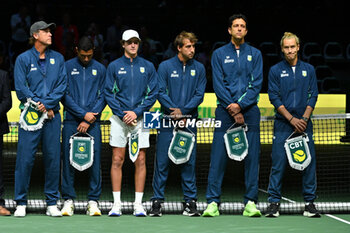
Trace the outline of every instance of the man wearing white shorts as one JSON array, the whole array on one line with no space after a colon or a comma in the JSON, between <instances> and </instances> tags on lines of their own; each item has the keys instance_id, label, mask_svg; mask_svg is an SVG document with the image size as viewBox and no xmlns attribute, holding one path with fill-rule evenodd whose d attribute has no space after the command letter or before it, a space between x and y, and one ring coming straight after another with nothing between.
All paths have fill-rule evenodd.
<instances>
[{"instance_id":1,"label":"man wearing white shorts","mask_svg":"<svg viewBox=\"0 0 350 233\"><path fill-rule=\"evenodd\" d=\"M124 49L124 55L109 64L107 70L105 95L107 103L113 112L113 116L110 118L111 126L110 144L113 149L111 172L111 178L114 204L108 216L119 216L122 214L121 205L121 197L122 167L124 162L126 149L127 144L131 144L130 157L135 165L135 195L134 210L133 214L136 216L147 216L142 204L142 200L146 176L146 150L149 146L149 132L142 128L143 124L143 113L151 108L155 102L158 94L157 75L154 65L150 62L138 56L137 52L141 41L138 33L134 30L126 30L122 36L121 44Z\"/></svg>"},{"instance_id":2,"label":"man wearing white shorts","mask_svg":"<svg viewBox=\"0 0 350 233\"><path fill-rule=\"evenodd\" d=\"M138 132L139 130L139 140L138 144L140 149L145 148L149 148L149 129L144 129L143 126L143 118L137 119L137 123L134 127L134 125L126 125L118 116L114 115L110 118L111 125L110 136L110 142L109 144L113 147L125 148L126 147L128 142L128 138L130 135L130 133Z\"/></svg>"}]
</instances>

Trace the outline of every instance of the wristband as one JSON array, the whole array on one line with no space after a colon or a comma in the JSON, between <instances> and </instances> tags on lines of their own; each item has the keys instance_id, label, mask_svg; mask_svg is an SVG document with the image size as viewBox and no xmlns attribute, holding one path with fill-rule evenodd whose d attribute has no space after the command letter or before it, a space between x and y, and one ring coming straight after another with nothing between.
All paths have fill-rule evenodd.
<instances>
[{"instance_id":1,"label":"wristband","mask_svg":"<svg viewBox=\"0 0 350 233\"><path fill-rule=\"evenodd\" d=\"M83 121L90 125L92 124L84 119Z\"/></svg>"},{"instance_id":2,"label":"wristband","mask_svg":"<svg viewBox=\"0 0 350 233\"><path fill-rule=\"evenodd\" d=\"M294 117L295 116L293 116L292 116L289 121L290 123L291 121Z\"/></svg>"}]
</instances>

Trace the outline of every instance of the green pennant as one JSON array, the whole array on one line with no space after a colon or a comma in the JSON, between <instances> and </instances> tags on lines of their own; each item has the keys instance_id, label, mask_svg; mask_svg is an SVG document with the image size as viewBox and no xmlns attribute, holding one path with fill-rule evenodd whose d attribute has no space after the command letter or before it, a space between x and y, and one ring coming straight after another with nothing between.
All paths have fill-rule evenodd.
<instances>
[{"instance_id":1,"label":"green pennant","mask_svg":"<svg viewBox=\"0 0 350 233\"><path fill-rule=\"evenodd\" d=\"M70 141L70 164L75 168L80 171L83 171L90 167L93 163L94 151L93 147L94 143L94 138L86 133L87 136L75 136L78 134L75 134L71 136Z\"/></svg>"},{"instance_id":2,"label":"green pennant","mask_svg":"<svg viewBox=\"0 0 350 233\"><path fill-rule=\"evenodd\" d=\"M194 146L195 140L195 136L192 132L188 132L181 130L174 130L173 133L173 137L169 147L168 153L168 157L176 164L179 164L186 163L189 159L191 155Z\"/></svg>"},{"instance_id":3,"label":"green pennant","mask_svg":"<svg viewBox=\"0 0 350 233\"><path fill-rule=\"evenodd\" d=\"M247 126L244 126L246 125L228 129L224 136L224 139L227 153L229 158L237 161L241 161L245 158L248 153L248 140L247 140L245 131L247 130Z\"/></svg>"},{"instance_id":4,"label":"green pennant","mask_svg":"<svg viewBox=\"0 0 350 233\"><path fill-rule=\"evenodd\" d=\"M45 119L47 119L47 113L44 113L38 110L37 103L36 103L30 99L29 98L25 104L24 103L24 108L22 112L21 113L19 122L21 127L25 130L30 131L34 131L42 128Z\"/></svg>"},{"instance_id":5,"label":"green pennant","mask_svg":"<svg viewBox=\"0 0 350 233\"><path fill-rule=\"evenodd\" d=\"M129 142L129 156L132 162L135 162L138 157L139 153L139 132L134 132L136 133L130 133Z\"/></svg>"}]
</instances>

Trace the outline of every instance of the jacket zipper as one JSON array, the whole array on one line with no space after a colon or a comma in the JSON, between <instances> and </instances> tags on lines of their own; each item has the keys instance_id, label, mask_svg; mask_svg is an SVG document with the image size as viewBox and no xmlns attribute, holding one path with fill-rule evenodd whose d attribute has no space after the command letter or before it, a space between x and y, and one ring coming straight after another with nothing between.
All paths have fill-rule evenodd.
<instances>
[{"instance_id":1,"label":"jacket zipper","mask_svg":"<svg viewBox=\"0 0 350 233\"><path fill-rule=\"evenodd\" d=\"M296 74L295 76L296 71L296 67L295 65L295 69L293 73L293 69L291 68L292 69L294 82L293 81L294 86L294 90L293 97L294 98L293 101L293 108L295 108L296 104Z\"/></svg>"},{"instance_id":2,"label":"jacket zipper","mask_svg":"<svg viewBox=\"0 0 350 233\"><path fill-rule=\"evenodd\" d=\"M85 67L83 67L83 89L82 104L84 108L85 106L85 84L86 86L85 81L86 77L85 76L85 70L86 72Z\"/></svg>"},{"instance_id":3,"label":"jacket zipper","mask_svg":"<svg viewBox=\"0 0 350 233\"><path fill-rule=\"evenodd\" d=\"M134 108L134 76L133 67L133 63L131 63L131 107Z\"/></svg>"}]
</instances>

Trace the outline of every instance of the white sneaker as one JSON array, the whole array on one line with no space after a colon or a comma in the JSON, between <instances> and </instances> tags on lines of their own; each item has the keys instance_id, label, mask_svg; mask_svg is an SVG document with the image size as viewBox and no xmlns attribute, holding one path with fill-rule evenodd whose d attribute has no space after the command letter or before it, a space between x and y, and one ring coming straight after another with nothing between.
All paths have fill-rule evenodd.
<instances>
[{"instance_id":1,"label":"white sneaker","mask_svg":"<svg viewBox=\"0 0 350 233\"><path fill-rule=\"evenodd\" d=\"M72 216L74 213L74 207L73 200L69 199L65 201L64 204L64 205L61 211L62 216Z\"/></svg>"},{"instance_id":2,"label":"white sneaker","mask_svg":"<svg viewBox=\"0 0 350 233\"><path fill-rule=\"evenodd\" d=\"M120 202L118 203L114 203L111 210L110 210L108 215L111 216L117 216L117 217L122 215L121 207L121 203Z\"/></svg>"},{"instance_id":3,"label":"white sneaker","mask_svg":"<svg viewBox=\"0 0 350 233\"><path fill-rule=\"evenodd\" d=\"M26 205L17 205L16 210L14 213L14 216L17 217L25 217L26 215Z\"/></svg>"},{"instance_id":4,"label":"white sneaker","mask_svg":"<svg viewBox=\"0 0 350 233\"><path fill-rule=\"evenodd\" d=\"M91 200L88 202L87 211L87 215L94 216L100 216L102 215L100 209L98 207L98 203L95 201Z\"/></svg>"},{"instance_id":5,"label":"white sneaker","mask_svg":"<svg viewBox=\"0 0 350 233\"><path fill-rule=\"evenodd\" d=\"M54 217L62 217L62 213L61 212L57 207L57 205L51 205L53 206L48 206L46 211L46 215Z\"/></svg>"},{"instance_id":6,"label":"white sneaker","mask_svg":"<svg viewBox=\"0 0 350 233\"><path fill-rule=\"evenodd\" d=\"M142 203L134 203L134 210L133 215L139 217L143 217L147 216L146 212L143 207Z\"/></svg>"}]
</instances>

